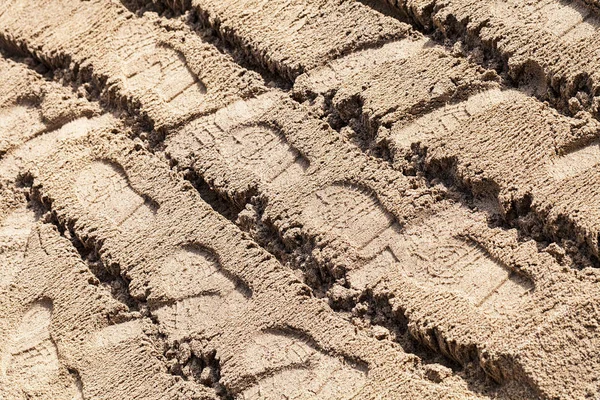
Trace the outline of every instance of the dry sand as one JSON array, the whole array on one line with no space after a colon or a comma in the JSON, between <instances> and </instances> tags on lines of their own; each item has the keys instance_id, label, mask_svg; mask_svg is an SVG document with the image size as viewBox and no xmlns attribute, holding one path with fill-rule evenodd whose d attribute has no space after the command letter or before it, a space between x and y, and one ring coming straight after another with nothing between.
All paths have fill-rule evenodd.
<instances>
[{"instance_id":1,"label":"dry sand","mask_svg":"<svg viewBox=\"0 0 600 400\"><path fill-rule=\"evenodd\" d=\"M175 399L600 399L600 3L595 0L363 0L4 0L0 5L0 400Z\"/></svg>"}]
</instances>

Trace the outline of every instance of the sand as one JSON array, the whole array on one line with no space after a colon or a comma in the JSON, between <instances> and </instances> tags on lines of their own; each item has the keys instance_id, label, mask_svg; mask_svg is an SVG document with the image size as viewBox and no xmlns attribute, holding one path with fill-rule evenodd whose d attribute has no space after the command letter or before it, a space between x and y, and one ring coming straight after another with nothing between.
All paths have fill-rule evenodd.
<instances>
[{"instance_id":1,"label":"sand","mask_svg":"<svg viewBox=\"0 0 600 400\"><path fill-rule=\"evenodd\" d=\"M600 133L598 89L600 8L597 1L405 0L239 0L235 1L97 0L7 0L0 4L0 399L174 399L579 399L600 397L600 209Z\"/></svg>"}]
</instances>

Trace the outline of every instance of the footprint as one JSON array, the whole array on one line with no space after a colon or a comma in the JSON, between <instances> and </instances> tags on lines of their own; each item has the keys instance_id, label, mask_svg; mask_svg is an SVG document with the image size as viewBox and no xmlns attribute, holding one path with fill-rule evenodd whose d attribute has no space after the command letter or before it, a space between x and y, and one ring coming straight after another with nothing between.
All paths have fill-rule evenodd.
<instances>
[{"instance_id":1,"label":"footprint","mask_svg":"<svg viewBox=\"0 0 600 400\"><path fill-rule=\"evenodd\" d=\"M134 191L130 184L127 176L121 167L113 163L97 161L91 164L80 173L75 185L75 191L79 202L92 213L110 220L123 231L138 231L143 227L148 226L153 220L158 207Z\"/></svg>"},{"instance_id":2,"label":"footprint","mask_svg":"<svg viewBox=\"0 0 600 400\"><path fill-rule=\"evenodd\" d=\"M25 205L23 205L9 213L4 219L0 221L0 289L8 287L18 275L24 264L25 252L28 238L35 223L35 217L33 212L27 209Z\"/></svg>"},{"instance_id":3,"label":"footprint","mask_svg":"<svg viewBox=\"0 0 600 400\"><path fill-rule=\"evenodd\" d=\"M49 331L53 309L50 301L39 301L31 305L3 350L0 362L0 375L7 381L13 392L20 392L23 398L50 399L77 399L78 388L73 378L60 364L57 348L52 339Z\"/></svg>"},{"instance_id":4,"label":"footprint","mask_svg":"<svg viewBox=\"0 0 600 400\"><path fill-rule=\"evenodd\" d=\"M309 162L296 150L289 145L278 132L270 128L262 126L248 126L235 129L217 138L220 152L228 163L237 167L242 166L258 175L260 179L273 185L289 185L301 179L308 166Z\"/></svg>"},{"instance_id":5,"label":"footprint","mask_svg":"<svg viewBox=\"0 0 600 400\"><path fill-rule=\"evenodd\" d=\"M46 127L42 122L41 114L36 110L26 106L19 105L0 110L0 156L15 147L43 132Z\"/></svg>"},{"instance_id":6,"label":"footprint","mask_svg":"<svg viewBox=\"0 0 600 400\"><path fill-rule=\"evenodd\" d=\"M159 38L154 30L139 24L124 24L116 35L115 49L120 58L127 91L144 95L156 96L163 102L168 104L175 112L184 113L198 109L202 104L207 90L204 84L193 74L189 70L183 56L174 50L159 44ZM152 104L145 103L146 108L150 108Z\"/></svg>"},{"instance_id":7,"label":"footprint","mask_svg":"<svg viewBox=\"0 0 600 400\"><path fill-rule=\"evenodd\" d=\"M367 381L365 372L339 359L325 354L319 351L302 339L285 333L275 332L256 335L242 356L251 375L260 377L256 383L241 393L241 398L246 400L263 399L352 399Z\"/></svg>"},{"instance_id":8,"label":"footprint","mask_svg":"<svg viewBox=\"0 0 600 400\"><path fill-rule=\"evenodd\" d=\"M367 252L384 247L389 237L396 235L400 228L395 219L380 203L376 196L361 187L349 184L334 184L318 192L305 210L305 214L318 230L330 230L336 235L344 239L360 251Z\"/></svg>"},{"instance_id":9,"label":"footprint","mask_svg":"<svg viewBox=\"0 0 600 400\"><path fill-rule=\"evenodd\" d=\"M380 203L375 196L353 185L333 185L318 192L306 211L309 218L322 230L329 229L355 247L361 256L372 260L364 267L349 271L348 276L350 283L360 290L387 275L391 276L399 271L425 285L433 285L443 290L456 291L483 311L497 316L514 312L532 288L532 284L489 256L482 248L473 243L457 237L457 232L463 231L470 216L460 208L440 213L421 223L402 229L391 214Z\"/></svg>"},{"instance_id":10,"label":"footprint","mask_svg":"<svg viewBox=\"0 0 600 400\"><path fill-rule=\"evenodd\" d=\"M204 330L211 331L226 318L244 310L248 305L250 294L250 290L225 273L221 268L216 257L209 251L197 246L188 246L177 251L169 258L163 262L160 271L150 283L150 287L156 290L158 297L162 296L173 303L159 308L154 312L160 323L169 334L178 337Z\"/></svg>"},{"instance_id":11,"label":"footprint","mask_svg":"<svg viewBox=\"0 0 600 400\"><path fill-rule=\"evenodd\" d=\"M434 138L450 136L466 122L471 119L484 113L492 108L507 102L516 101L523 96L517 92L509 90L503 91L499 89L492 89L474 95L459 103L446 105L427 114L415 120L408 124L400 123L395 124L392 128L392 140L399 151L407 153L411 151L411 145Z\"/></svg>"},{"instance_id":12,"label":"footprint","mask_svg":"<svg viewBox=\"0 0 600 400\"><path fill-rule=\"evenodd\" d=\"M367 380L364 372L336 358L327 355L317 350L303 339L284 333L253 333L249 331L249 337L239 337L242 353L236 352L232 366L236 370L229 373L225 365L223 373L241 377L242 387L238 389L243 399L306 399L310 398L337 399L350 398ZM163 296L174 303L159 307L153 313L170 340L191 336L199 331L209 337L222 331L223 327L234 317L242 318L246 311L250 311L251 291L222 270L216 257L207 249L196 246L185 246L160 263L161 269L149 286L156 290L156 298Z\"/></svg>"}]
</instances>

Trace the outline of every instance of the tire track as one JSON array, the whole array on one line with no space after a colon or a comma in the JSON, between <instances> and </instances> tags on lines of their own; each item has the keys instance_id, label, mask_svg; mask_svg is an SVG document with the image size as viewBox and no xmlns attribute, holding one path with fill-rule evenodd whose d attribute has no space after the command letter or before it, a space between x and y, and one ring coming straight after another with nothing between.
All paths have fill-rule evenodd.
<instances>
[{"instance_id":1,"label":"tire track","mask_svg":"<svg viewBox=\"0 0 600 400\"><path fill-rule=\"evenodd\" d=\"M214 111L222 106L264 90L257 75L243 70L200 37L187 32L184 26L172 27L159 25L161 21L150 15L139 19L118 4L94 1L83 4L66 0L60 2L24 3L6 2L0 9L4 47L32 55L38 60L56 69L64 68L70 71L73 80L91 84L101 98L114 107L126 110L159 131L175 126L195 116ZM57 21L52 12L65 15L67 21ZM94 25L85 24L80 21L95 21ZM23 25L16 21L29 21Z\"/></svg>"},{"instance_id":2,"label":"tire track","mask_svg":"<svg viewBox=\"0 0 600 400\"><path fill-rule=\"evenodd\" d=\"M486 221L487 213L473 212L452 202L426 200L435 193L406 190L400 199L395 197L401 182L410 180L397 172L395 183L377 186L377 180L385 170L390 183L394 172L384 164L364 158L355 148L340 141L336 132L311 119L302 108L289 100L271 102L273 110L264 110L264 103L249 101L245 106L235 105L220 112L224 121L235 121L235 110L255 107L263 113L253 118L253 111L244 112L254 121L241 120L239 125L276 126L289 143L309 161L309 167L305 175L289 182L283 188L268 182L256 183L262 203L258 217L246 212L240 218L260 235L261 225L270 227L284 246L289 261L307 271L306 280L314 287L323 282L319 277L325 277L327 296L340 304L366 293L378 300L378 308L391 308L396 325L405 320L412 336L433 349L466 365L475 361L491 376L502 382L516 381L530 385L541 395L552 397L552 390L568 390L565 382L538 376L527 357L513 358L507 342L517 343L533 334L526 331L536 325L521 325L520 318L527 320L543 315L548 296L557 290L549 283L566 272L549 254L539 253L533 242L520 246L514 232L490 229ZM213 129L205 121L185 127L166 140L166 152L177 161L180 168L190 168L214 181L216 190L226 193L236 192L235 187L247 187L248 178L239 173L231 173L226 158L221 158L219 170L217 159L208 160L201 151L217 154L221 151L209 148L210 142L195 139L204 137L198 126L214 133L221 119L215 116ZM528 263L514 260L514 255L499 253L497 241L523 256ZM495 336L512 335L517 326L529 326L510 340L498 340ZM274 154L265 150L261 155L266 161ZM234 126L221 134L236 135ZM486 280L482 282L478 276L485 269ZM419 200L423 202L422 210L417 205ZM258 241L267 242L268 236ZM448 224L447 231L440 228Z\"/></svg>"},{"instance_id":3,"label":"tire track","mask_svg":"<svg viewBox=\"0 0 600 400\"><path fill-rule=\"evenodd\" d=\"M322 0L315 3L303 0L289 1L262 1L223 2L217 3L200 0L180 3L135 1L150 7L159 5L177 12L185 12L193 9L201 24L212 28L219 37L244 53L249 60L272 73L276 73L292 81L299 75L339 56L367 48L378 47L385 42L405 37L408 32L408 26L374 12L358 3L350 1L336 1Z\"/></svg>"},{"instance_id":4,"label":"tire track","mask_svg":"<svg viewBox=\"0 0 600 400\"><path fill-rule=\"evenodd\" d=\"M409 149L412 144L420 143L420 137L400 138L410 133L406 131L399 135L383 131L378 135L379 127L391 128L393 124L402 125L449 103L459 103L469 97L499 87L494 81L499 78L491 71L481 69L422 39L413 41L407 39L389 43L377 50L368 50L330 61L326 64L308 71L297 79L294 86L294 96L299 99L328 104L343 124L349 124L369 139L364 146L376 148L378 153L391 154L397 160L419 157L403 150L398 155L395 149L399 145ZM586 187L585 178L573 181L559 179L565 195L543 203L533 208L534 219L538 220L533 228L517 223L531 235L534 229L545 232L538 239L563 242L575 239L576 248L595 260L598 251L593 203L595 192L592 188L583 201L571 209L563 203L569 195ZM476 176L465 176L461 173L454 174L455 181L461 183L476 194L483 192L499 197L500 213L510 221L515 214L526 218L533 197L546 199L546 194L521 188L515 195L502 193L504 184L493 177L482 176L476 167ZM583 116L571 122L575 124L582 123L589 127L570 132L564 127L565 134L575 136L571 142L557 143L553 152L562 154L593 140L595 125ZM416 121L410 130L429 129L422 124L438 124L442 126L441 132L455 129L461 123L455 120L459 111L446 110L435 114L440 121ZM233 20L229 24L241 25L243 17L236 13L229 14L229 6L225 5L212 13ZM547 1L531 12L546 16L557 15L553 10L554 1ZM411 4L404 9L412 7L414 13L434 9L435 5ZM573 31L572 27L562 27L548 20L547 26L562 30L554 35L565 36L565 30ZM443 164L452 170L445 160L454 159L459 155L445 153L435 164ZM405 172L414 173L415 166L400 161ZM488 101L483 94L466 103L475 108L474 101ZM568 15L575 6L563 5L561 15ZM530 182L514 181L509 184L527 188ZM540 103L532 99L524 108L539 107ZM208 6L196 4L191 7L205 13ZM285 37L279 37L272 49L286 42ZM258 40L248 31L245 35L246 41ZM338 11L350 19L352 14L343 8ZM537 179L536 185L544 186L544 176ZM584 207L584 217L574 210ZM537 121L531 121L529 129L535 129ZM253 12L262 15L266 12L259 8ZM594 162L588 157L588 163L593 171ZM378 60L378 65L371 65L374 59ZM522 157L537 157L534 153ZM336 31L333 36L343 36ZM429 65L425 71L422 65Z\"/></svg>"},{"instance_id":5,"label":"tire track","mask_svg":"<svg viewBox=\"0 0 600 400\"><path fill-rule=\"evenodd\" d=\"M401 62L356 68L353 76L336 82L323 90L320 83L327 74L318 71L299 77L294 88L296 96L308 101L313 96L328 96L326 102L344 122L353 126L365 137L364 147L389 158L395 167L410 175L422 171L432 178L448 178L477 197L489 198L498 203L496 214L539 240L557 241L576 253L587 255L592 261L579 260L595 266L597 254L594 202L595 185L587 184L597 165L594 151L599 125L589 114L581 113L572 118L562 116L526 94L507 88L488 78L488 73L446 55L446 66L441 68L434 63L428 69L417 72L432 54L427 51L418 51ZM568 205L569 195L576 192L585 192L578 205ZM320 89L311 95L310 86ZM443 88L447 81L446 89L430 90L437 87ZM456 80L452 76L460 76L462 81ZM342 65L343 58L335 62ZM507 177L506 168L512 172Z\"/></svg>"},{"instance_id":6,"label":"tire track","mask_svg":"<svg viewBox=\"0 0 600 400\"><path fill-rule=\"evenodd\" d=\"M123 315L127 308L110 296L110 290L100 285L68 241L49 224L39 222L44 209L26 201L24 166L37 158L52 153L60 142L85 135L87 130L109 124L111 117L101 114L100 107L77 96L61 85L47 81L18 63L2 58L0 64L1 82L9 88L0 102L5 152L0 159L2 185L8 196L3 195L0 211L0 306L4 313L0 321L1 332L0 363L0 396L12 399L37 398L43 399L128 398L176 398L180 395L198 399L215 398L206 389L192 388L169 375L159 361L157 350L145 330L152 325L146 320L129 321ZM26 122L26 129L21 130L15 119ZM151 380L152 385L139 384ZM109 342L101 338L112 337Z\"/></svg>"},{"instance_id":7,"label":"tire track","mask_svg":"<svg viewBox=\"0 0 600 400\"><path fill-rule=\"evenodd\" d=\"M275 260L199 199L198 195L172 175L163 161L142 151L135 151L133 142L108 134L97 133L82 139L71 141L31 170L33 177L33 197L49 205L62 226L68 226L87 247L96 248L107 268L117 268L130 279L129 291L134 298L147 299L150 311L170 340L188 337L216 351L220 360L221 382L232 395L252 397L259 384L269 393L268 387L282 381L298 383L287 387L291 395L306 395L316 390L325 398L339 398L351 382L356 395L367 398L398 390L407 394L417 390L426 397L438 398L441 390L459 391L468 394L455 379L436 387L421 378L417 359L385 344L356 333L352 325L336 316L319 300L307 296L307 288ZM111 192L126 204L136 205L143 196L153 199L159 206L154 217L138 219L126 232L118 228L118 221L105 219L111 202L94 203L94 213L78 195L82 175L88 176L86 167L99 161L119 165L126 175L107 174L103 179L118 182L125 176L129 189L124 190L124 184L111 185ZM178 287L174 293L161 277L170 276L179 285L187 285L186 276L194 271L207 276L199 286ZM319 384L325 370L339 371L325 386ZM270 348L274 356L260 357L262 345ZM197 216L183 224L182 213ZM62 164L66 156L71 161L66 169ZM137 201L130 193L137 192ZM398 370L406 372L398 377Z\"/></svg>"},{"instance_id":8,"label":"tire track","mask_svg":"<svg viewBox=\"0 0 600 400\"><path fill-rule=\"evenodd\" d=\"M436 190L426 190L418 180L405 177L386 167L384 163L370 159L340 140L338 134L315 118L311 118L305 109L276 92L245 102L238 102L224 109L222 120L212 115L200 118L181 128L180 139L197 144L189 147L203 156L192 153L173 156L173 160L194 164L189 167L222 194L232 199L248 198L254 191L262 195L259 218L253 225L268 224L274 227L282 242L290 248L302 248L299 254L306 253L305 243L318 243L315 265L324 270L324 275L342 279L355 270L358 277L349 283L341 281L332 290L356 289L388 302L399 321L406 318L413 335L437 351L465 363L475 360L481 364L488 374L501 381L516 381L532 386L541 394L551 396L553 391L566 389L572 381L558 372L554 377L536 375L536 357L543 360L545 341L513 342L527 350L522 357L514 358L514 350L500 331L499 340L488 335L491 328L506 321L505 310L498 311L496 296L520 297L511 287L524 287L527 293L533 280L535 289L530 313L523 313L527 323L514 322L513 327L524 326L518 337L536 337L529 329L542 321L536 305L547 304L546 296L557 289L545 284L549 274L540 272L539 265L555 265L551 259L524 266L505 254L500 258L495 240L481 215L462 209L454 210L451 202L435 202ZM420 232L428 219L446 210L451 215L465 213L466 226L456 235L433 234L422 243L413 243L403 230ZM102 224L95 222L101 238L92 240L90 246L104 241L103 234L109 236L118 230L119 221L137 221L131 225L153 224L151 213L137 219L138 210L154 203L143 196L132 203L131 211L118 221L102 220ZM469 293L468 272L480 258L495 280L490 289L476 287ZM439 259L426 260L414 271L397 276L399 260L422 260L429 250L437 247L455 249ZM255 165L276 165L283 160L288 168L276 173L273 177L284 176L289 168L300 168L286 173L293 178L270 183L268 169L256 177ZM111 166L104 178L115 182L99 187L124 187L123 172L112 173L126 169L122 164ZM305 204L307 200L333 205L330 213L311 215L315 207ZM575 319L560 320L564 306L553 323L562 325L564 331L573 331L579 322ZM538 258L537 250L526 253L509 234L507 246L527 255L532 260ZM440 275L430 266L439 262L450 267L456 265L459 271ZM378 264L377 268L370 266L365 270L384 270L380 276L364 277L364 266L371 262ZM438 108L457 90L442 88ZM577 308L575 297L571 298L577 285L560 298ZM144 189L133 187L124 191L126 198L140 196ZM239 109L250 116L245 124L234 120ZM338 204L353 211L352 215L341 215L334 210ZM77 232L84 242L89 232L84 223ZM442 280L450 278L454 287L440 292L438 285L448 285ZM476 308L487 305L490 300L492 318ZM328 230L318 223L318 218L331 223L337 229ZM426 100L417 109L416 114L425 114L429 111ZM443 282L429 286L428 280L432 277L430 270ZM449 303L462 312L445 316ZM108 261L119 256L116 250L101 256ZM285 197L277 198L284 185L292 188ZM367 232L358 229L365 221L374 222ZM100 200L94 199L93 204L112 204L110 198ZM80 211L73 214L77 220L90 213ZM523 286L513 275L530 279ZM232 126L218 126L233 116ZM570 359L570 348L565 348L562 358ZM269 105L269 96L274 96L276 105ZM247 221L252 223L252 213L246 213ZM435 318L434 327L429 326L431 315ZM229 384L243 391L244 385ZM472 321L478 321L480 326L474 327ZM242 162L250 167L240 168ZM513 286L504 284L516 281Z\"/></svg>"},{"instance_id":9,"label":"tire track","mask_svg":"<svg viewBox=\"0 0 600 400\"><path fill-rule=\"evenodd\" d=\"M108 399L117 396L127 398L176 399L183 395L188 398L203 399L215 398L206 388L195 387L170 375L160 361L159 355L149 334L152 323L143 319L132 319L114 323L109 322L128 308L114 299L104 288L93 284L95 278L67 239L60 236L53 225L38 223L28 241L24 267L15 283L11 295L2 299L3 307L11 310L17 318L22 317L16 328L11 329L10 320L6 332L10 335L2 354L2 365L6 368L2 386L9 398L89 398Z\"/></svg>"},{"instance_id":10,"label":"tire track","mask_svg":"<svg viewBox=\"0 0 600 400\"><path fill-rule=\"evenodd\" d=\"M120 231L124 223L137 225L143 224L146 219L153 220L155 213L158 210L156 204L143 198L140 203L140 198L131 187L124 176L123 169L114 164L104 162L88 170L84 168L80 171L80 176L87 178L77 182L76 186L79 188L84 187L83 191L74 194L83 205L95 209L100 208L104 208L104 215L110 216L105 222L108 227L115 226ZM128 342L131 338L129 334L133 334L139 328L126 323L127 326L122 327L127 331L122 333L117 329L110 328L104 333L98 335L97 340L101 346L121 346L119 337ZM310 357L300 362L303 364L307 362L316 366L321 365L325 365L324 369L330 369L334 367L337 361L314 351L314 346L309 341L307 346L302 344L303 338L299 345L302 350L309 351ZM179 316L180 312L176 310L173 315L171 300L165 299L164 295L168 297L168 293L163 295L158 294L155 298L150 297L151 301L158 307L157 314L163 316L166 314L164 325L167 330L170 325L169 320L169 315ZM79 373L75 374L80 377L80 382L85 382L85 389L86 393L92 392L92 397L96 397L100 396L101 391L94 391L98 385L98 381L86 376L88 373ZM282 379L280 374L284 373L284 379L289 378L289 373L285 372L277 372L281 366L273 366L274 370L263 373L258 373L259 377L267 382L277 382L277 379ZM184 298L174 304L185 311L191 307L195 309L198 307L203 308L202 303L194 302L189 300L198 296L192 296L190 299ZM75 138L85 136L86 133L82 126L77 126L77 129L65 133L66 137L71 136ZM41 164L38 160L34 161L31 157L22 161L19 165L22 173L22 165L27 163L36 170ZM126 210L121 214L119 209L114 209L115 202L129 204L131 205L130 210ZM238 388L249 395L252 395L252 387L245 383L239 383ZM110 258L105 258L109 270L113 270L120 271L116 264L111 264ZM336 396L336 389L328 386L324 395ZM297 382L299 386L307 379L314 381L317 376L308 375ZM108 123L104 130L108 132L112 132L113 128L109 127L115 122L109 118ZM133 393L137 393L143 396L150 396L150 393L140 394L145 388L136 388ZM107 191L109 195L97 198L97 190ZM34 147L33 153L39 152L39 156L43 157L45 153L41 148ZM242 375L240 379L243 381L255 379L250 376ZM57 224L63 229L69 227L71 224L61 224ZM151 211L149 215L139 210L145 210L147 206ZM374 390L374 393L386 393L384 389ZM188 260L187 264L196 265L188 258L184 257L184 261ZM128 391L122 388L115 388L123 393L128 393ZM56 150L56 148L49 146L46 152ZM355 377L351 377L352 382L361 382ZM197 351L200 356L204 354L199 348ZM240 374L229 373L228 376L235 376ZM281 343L286 347L287 339ZM302 366L299 372L304 370L307 367ZM181 389L174 389L174 392L181 392ZM141 380L146 380L153 381L153 379L144 378ZM214 275L214 272L209 271L209 275ZM436 394L435 399L439 394L436 388ZM172 273L179 272L176 268ZM155 284L159 286L160 279ZM343 372L343 367L337 375ZM445 384L451 387L453 383ZM93 243L89 248L94 248ZM208 294L213 289L209 288ZM380 384L385 380L379 380ZM185 312L183 318L185 323ZM419 393L424 389L420 388ZM112 210L112 212L107 212L107 210ZM214 308L209 306L209 310ZM385 365L386 369L390 365ZM412 377L410 381L415 381ZM460 387L460 382L456 384ZM84 235L80 238L85 239ZM414 389L407 388L410 391ZM110 194L114 192L114 196ZM131 365L123 367L131 367ZM149 206L145 205L148 202ZM397 371L393 373L396 375ZM451 389L454 391L458 389ZM160 310L162 314L158 312Z\"/></svg>"},{"instance_id":11,"label":"tire track","mask_svg":"<svg viewBox=\"0 0 600 400\"><path fill-rule=\"evenodd\" d=\"M598 81L595 71L598 62L597 47L598 10L596 1L571 1L549 0L534 3L492 0L481 2L459 0L446 2L424 0L390 1L386 2L408 16L416 25L429 32L435 32L452 39L461 39L471 48L479 48L488 56L501 62L501 67L518 85L529 86L540 97L549 101L560 109L574 114L581 110L586 110L597 116L596 86Z\"/></svg>"},{"instance_id":12,"label":"tire track","mask_svg":"<svg viewBox=\"0 0 600 400\"><path fill-rule=\"evenodd\" d=\"M325 76L325 78L319 77L316 80L318 90L328 94L333 92L340 100L333 98L332 102L342 116L344 112L346 112L346 119L350 119L347 116L358 116L367 122L362 124L368 126L367 130L372 132L381 125L391 127L393 123L403 119L402 123L405 123L405 121L418 120L418 116L428 114L430 110L434 110L439 107L452 100L460 104L460 99L469 98L470 95L474 95L475 99L478 94L486 91L492 89L492 93L494 89L499 87L492 82L495 78L494 74L487 71L477 71L477 69L465 63L462 71L455 66L461 62L459 61L454 61L451 57L445 56L449 58L446 67L437 67L425 72L426 77L430 76L433 83L432 85L423 85L423 89L427 88L429 90L423 90L422 94L416 91L417 99L409 97L405 104L402 104L403 98L399 96L394 97L394 94L398 93L402 94L407 92L398 89L395 82L399 82L405 83L407 88L411 88L414 90L409 93L411 97L415 95L414 89L417 79L396 79L396 81L388 78L393 77L398 78L398 72L401 68L410 71L413 75L417 75L421 81L425 80L423 76L415 73L417 71L409 69L411 65L417 66L433 54L435 53L423 51L427 55L419 54L411 61L411 50L408 50L409 55L401 54L400 56L394 55L390 56L389 60L394 60L394 57L406 60L402 66L395 71L391 68L390 64L381 66L374 74L369 68L373 66L370 66L367 61L364 70L368 71L370 80L359 74L355 74L351 77L357 81L356 87L361 89L354 89L357 90L349 95L345 93L336 93L335 88L332 90L326 85L328 84L323 85L322 82L333 81L335 87L335 78L340 70L343 78L338 81L347 84L349 80L344 80L344 60L330 62L328 66L323 67L324 73L320 76ZM447 131L455 129L452 125L460 126L462 112L463 118L467 118L470 116L469 112L471 108L477 108L477 100L475 100L465 106L459 105L457 111L451 110L447 113L448 117L444 119L446 116L445 111L438 112L438 116L436 118L442 119L441 123L442 129L446 129ZM567 142L562 143L558 143L559 148L561 146L568 148L572 146L577 146L577 144L593 138L594 133L593 123L590 122L591 128L589 129L581 129L580 134L576 131L567 134ZM447 72L440 74L439 69L445 69L454 72L453 70L455 67L457 72L454 76L463 78L462 77L467 76L464 71L474 71L474 79L470 82L462 82L455 79L449 79L449 85L446 85L447 89L445 89L443 81L439 80L438 76L448 76L452 77L452 74ZM466 179L462 180L467 186L471 185L470 189L477 193L477 190L486 191L490 191L489 187L491 186L493 196L498 196L499 194L493 192L497 190L494 185L490 185L483 180L482 184L478 183L480 178L475 179L474 177L469 180ZM506 374L511 375L518 375L519 373L513 371L512 373L500 372L500 375L495 374L499 371L494 371L495 367L487 366L487 372L501 380L500 376ZM360 56L356 57L352 55L347 57L351 60L347 64L346 70L350 70L355 69L356 61L358 58L360 61ZM388 110L393 110L393 113L389 119L381 118L377 107L379 107L385 112L389 112ZM502 288L506 282L513 282L510 278L510 274L508 274L508 278L499 278L499 283L495 288ZM371 93L364 93L365 82L372 82L375 81L375 85L371 84L374 88ZM342 230L349 229L352 233L351 226L353 222L345 221L344 223L340 222ZM479 306L484 305L486 300L490 299L489 295L483 295L482 300L476 302ZM441 158L440 164L443 160L456 158L458 154L454 153ZM509 201L504 203L504 209L506 215L513 211L505 205L508 203L510 206L511 202ZM376 101L383 101L380 99L385 99L386 101L391 98L393 100L389 103L384 103L381 107ZM313 97L315 92L310 86L310 81L306 90ZM459 353L450 354L453 358L457 358L460 360L463 356ZM415 336L420 337L423 341L427 342L428 339L417 333ZM523 201L513 200L512 203L527 203L527 200ZM531 107L538 104L533 100L531 100ZM520 377L519 379L526 381L531 379L529 378ZM498 291L492 291L494 296L499 295ZM384 54L388 51L386 50L379 50L379 52ZM342 202L346 207L348 203L348 200ZM497 265L494 261L490 261L490 265ZM438 101L435 96L441 94L441 96ZM378 82L376 81L381 81L381 86L376 86ZM285 239L283 235L281 235L283 243L285 243ZM198 170L203 170L202 165L196 169ZM440 55L444 55L444 52L438 50ZM571 125L578 126L578 122L575 122ZM487 98L483 97L486 95L481 95L484 99L487 103ZM566 237L572 237L572 234L567 234ZM362 244L358 243L358 248L362 247ZM499 271L503 271L503 268L499 266ZM508 290L507 295L510 295L511 290ZM539 388L539 383L533 384ZM467 251L466 254L474 254L471 252ZM363 59L368 59L368 57L364 55ZM405 76L412 76L408 72ZM456 141L460 144L460 138ZM226 191L231 190L228 188L223 190ZM482 83L478 86L477 81ZM436 340L433 341L429 340L429 342L436 342ZM422 98L422 103L418 101ZM398 106L400 102L403 106ZM203 142L200 138L201 143L205 143L206 141ZM189 142L182 148L190 144ZM438 168L434 166L432 170ZM443 167L438 169L443 171ZM220 175L220 172L216 174L216 176ZM312 75L312 72L307 74L308 75ZM383 119L384 123L379 122ZM517 288L520 285L515 284ZM356 99L357 96L362 98ZM389 53L393 54L393 50ZM338 87L342 87L341 83ZM351 86L349 90L353 90ZM381 90L385 89L389 88L389 90ZM368 112L364 112L365 108ZM461 181L461 179L457 179L457 181ZM348 236L352 236L351 232ZM377 236L372 240L376 240ZM526 283L524 287L528 287ZM428 110L427 106L431 107ZM473 112L478 112L478 109ZM435 162L430 163L435 165ZM384 229L389 229L384 226ZM418 59L420 55L422 58ZM347 85L343 87L346 89ZM401 108L405 106L408 108ZM388 115L382 114L386 117ZM375 118L371 117L373 114ZM526 204L524 208L528 207ZM375 74L379 72L379 75ZM409 138L410 141L413 138ZM278 217L272 217L276 219ZM419 307L423 307L420 304ZM469 348L467 345L465 348ZM479 356L475 356L477 359ZM540 389L543 391L546 389ZM437 83L438 87L435 86ZM468 359L469 356L465 357ZM494 95L492 94L492 99ZM345 111L350 110L350 112ZM289 214L294 214L294 212Z\"/></svg>"}]
</instances>

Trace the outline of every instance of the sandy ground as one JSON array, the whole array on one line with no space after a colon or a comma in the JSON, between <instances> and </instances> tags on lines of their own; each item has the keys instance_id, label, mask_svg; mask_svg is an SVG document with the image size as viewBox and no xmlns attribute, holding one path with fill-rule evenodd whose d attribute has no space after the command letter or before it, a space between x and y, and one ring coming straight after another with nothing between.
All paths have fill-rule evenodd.
<instances>
[{"instance_id":1,"label":"sandy ground","mask_svg":"<svg viewBox=\"0 0 600 400\"><path fill-rule=\"evenodd\" d=\"M596 0L363 0L4 0L0 5L0 400L175 399L600 399L600 75L600 3Z\"/></svg>"}]
</instances>

